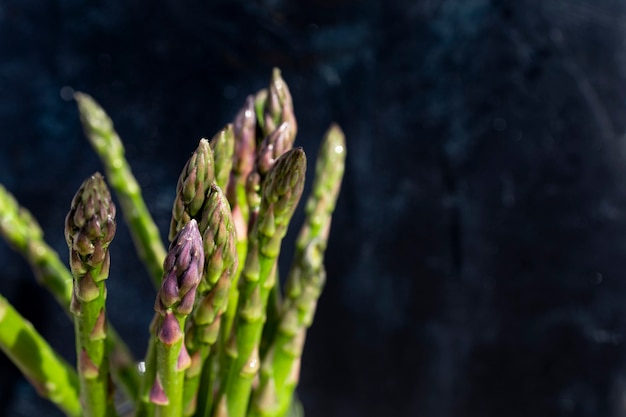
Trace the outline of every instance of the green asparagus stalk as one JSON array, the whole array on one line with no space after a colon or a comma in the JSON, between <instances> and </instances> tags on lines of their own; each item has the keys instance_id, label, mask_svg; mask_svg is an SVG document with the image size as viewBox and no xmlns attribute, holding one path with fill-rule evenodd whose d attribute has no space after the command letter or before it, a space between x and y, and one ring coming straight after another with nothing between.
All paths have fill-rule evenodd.
<instances>
[{"instance_id":1,"label":"green asparagus stalk","mask_svg":"<svg viewBox=\"0 0 626 417\"><path fill-rule=\"evenodd\" d=\"M255 161L255 174L250 176L248 185L250 208L250 228L254 222L259 209L260 197L260 185L271 167L282 154L293 147L297 129L297 124L293 110L293 106L290 92L278 69L274 68L269 88L261 91L257 94L257 109L259 120L259 128L265 138L257 144L257 153ZM263 330L260 353L264 354L277 325L275 318L279 315L279 311L282 301L280 286L275 286L270 290L267 314L267 322Z\"/></svg>"},{"instance_id":2,"label":"green asparagus stalk","mask_svg":"<svg viewBox=\"0 0 626 417\"><path fill-rule=\"evenodd\" d=\"M327 243L331 220L338 196L345 166L345 140L341 129L336 125L332 125L324 137L318 156L312 191L305 208L305 222L297 239L294 260L287 281L282 314L278 328L267 354L263 358L259 384L254 391L249 417L284 417L289 409L298 378L303 345L307 328L311 325L317 302L325 281L325 271L323 265L324 253Z\"/></svg>"},{"instance_id":3,"label":"green asparagus stalk","mask_svg":"<svg viewBox=\"0 0 626 417\"><path fill-rule=\"evenodd\" d=\"M136 248L140 258L146 266L155 286L159 286L162 273L162 263L165 256L165 249L161 240L159 232L150 214L142 197L140 187L132 173L124 154L124 148L111 120L105 112L92 97L82 93L76 93L75 98L78 104L81 120L87 137L102 161L109 181L118 198Z\"/></svg>"},{"instance_id":4,"label":"green asparagus stalk","mask_svg":"<svg viewBox=\"0 0 626 417\"><path fill-rule=\"evenodd\" d=\"M250 247L242 275L244 279L241 283L241 294L237 312L237 319L234 331L234 341L236 348L236 355L229 366L227 378L221 386L214 416L243 417L246 413L253 380L258 371L260 362L258 350L263 326L269 293L274 284L272 279L282 239L302 193L306 168L306 156L300 147L284 153L276 162L267 175L263 189L258 219L253 228L250 238Z\"/></svg>"},{"instance_id":5,"label":"green asparagus stalk","mask_svg":"<svg viewBox=\"0 0 626 417\"><path fill-rule=\"evenodd\" d=\"M285 299L281 319L272 343L262 361L262 366L260 372L259 384L254 391L248 417L284 417L289 409L299 376L301 356L307 329L311 325L318 300L324 285L326 276L322 261L323 245L320 238L309 244L301 259L296 271L289 278L298 280L299 292L294 298L292 293ZM292 276L298 274L297 278Z\"/></svg>"},{"instance_id":6,"label":"green asparagus stalk","mask_svg":"<svg viewBox=\"0 0 626 417\"><path fill-rule=\"evenodd\" d=\"M192 415L198 406L199 414L203 415L211 406L214 380L210 378L216 364L205 364L213 346L216 342L219 334L221 318L226 308L232 278L237 268L236 237L231 213L226 198L219 187L214 184L209 191L199 228L202 234L205 257L205 265L203 279L198 289L199 300L189 323L185 340L187 349L192 359L192 366L187 370L184 391L185 415ZM201 384L201 372L203 380Z\"/></svg>"},{"instance_id":7,"label":"green asparagus stalk","mask_svg":"<svg viewBox=\"0 0 626 417\"><path fill-rule=\"evenodd\" d=\"M74 317L81 400L85 408L85 416L92 417L115 415L109 371L108 355L106 347L106 312L105 308L106 292L105 281L108 276L110 261L108 247L115 233L115 208L103 177L97 173L84 181L72 201L71 208L65 220L65 236L70 252L70 264L74 281L71 308Z\"/></svg>"},{"instance_id":8,"label":"green asparagus stalk","mask_svg":"<svg viewBox=\"0 0 626 417\"><path fill-rule=\"evenodd\" d=\"M279 324L280 320L283 302L282 288L278 285L274 285L271 289L268 298L265 322L259 347L259 357L263 358L267 352L269 347L273 340L274 335ZM279 284L280 280L278 274L278 268L275 268L273 272L276 275L270 279Z\"/></svg>"},{"instance_id":9,"label":"green asparagus stalk","mask_svg":"<svg viewBox=\"0 0 626 417\"><path fill-rule=\"evenodd\" d=\"M258 144L253 167L249 174L245 185L247 216L248 223L245 227L246 231L251 229L256 221L261 202L261 185L265 177L278 158L293 146L293 142L290 130L290 123L283 121L278 128L271 133L262 141ZM233 289L229 309L227 316L226 332L230 330L237 304L237 290ZM238 234L239 255L241 259L245 259L247 252L247 236ZM270 293L270 298L272 299L271 308L280 304L280 295L278 287L274 287ZM237 282L241 271L237 272ZM238 214L234 212L234 217Z\"/></svg>"},{"instance_id":10,"label":"green asparagus stalk","mask_svg":"<svg viewBox=\"0 0 626 417\"><path fill-rule=\"evenodd\" d=\"M215 171L213 154L208 140L201 139L197 148L186 163L178 180L176 196L172 212L172 216L169 235L170 241L172 241L176 234L192 219L199 220L206 197L208 191L215 178Z\"/></svg>"},{"instance_id":11,"label":"green asparagus stalk","mask_svg":"<svg viewBox=\"0 0 626 417\"><path fill-rule=\"evenodd\" d=\"M78 379L75 371L65 360L61 358L25 318L21 316L5 298L0 295L0 348L22 372L35 388L41 396L48 399L58 406L67 415L73 417L82 416L82 410L79 399Z\"/></svg>"},{"instance_id":12,"label":"green asparagus stalk","mask_svg":"<svg viewBox=\"0 0 626 417\"><path fill-rule=\"evenodd\" d=\"M278 158L285 152L293 147L293 143L294 135L291 131L291 123L284 121L276 129L267 136L258 144L255 165L255 176L251 176L251 181L257 181L260 179L261 183ZM281 290L279 286L274 286L270 291L267 312L267 322L264 327L260 349L260 355L264 354L265 349L269 342L277 325L275 318L279 315L279 311L282 300ZM256 187L250 189L250 198L253 214L258 213L260 200L260 196ZM270 87L270 94L265 104L271 103L270 97L277 97L276 90L278 89ZM254 214L251 218L252 224L255 220ZM285 83L278 77L281 85ZM256 185L252 182L248 185ZM276 85L275 81L272 85ZM274 280L278 280L275 276Z\"/></svg>"},{"instance_id":13,"label":"green asparagus stalk","mask_svg":"<svg viewBox=\"0 0 626 417\"><path fill-rule=\"evenodd\" d=\"M271 168L279 157L288 150L292 148L293 143L290 136L290 124L287 122L283 122L258 145L257 155L255 163L256 175L250 179L256 181L260 178L261 183ZM277 324L274 319L279 315L279 311L282 300L281 290L279 286L273 286L270 291L267 312L267 321L263 331L260 353L263 354L268 343L267 340L271 338ZM252 212L256 214L260 207L260 195L251 194L250 201L256 201L256 203L252 203ZM255 217L253 214L251 222L255 222ZM272 277L275 282L277 277Z\"/></svg>"},{"instance_id":14,"label":"green asparagus stalk","mask_svg":"<svg viewBox=\"0 0 626 417\"><path fill-rule=\"evenodd\" d=\"M215 163L215 183L223 190L227 190L228 185L233 162L233 157L235 145L235 138L232 124L228 124L214 136L210 142L211 148L213 151Z\"/></svg>"},{"instance_id":15,"label":"green asparagus stalk","mask_svg":"<svg viewBox=\"0 0 626 417\"><path fill-rule=\"evenodd\" d=\"M250 95L246 99L244 105L237 114L233 123L233 129L235 144L230 180L228 184L227 195L230 206L237 239L236 246L238 265L231 280L226 310L220 320L220 354L214 353L214 356L218 356L218 363L222 362L220 359L226 350L226 343L230 337L238 303L239 293L238 287L241 274L248 251L248 234L249 210L246 187L248 177L254 168L256 153L256 117L254 109L254 96ZM223 363L220 369L218 365L220 375L226 375L226 370ZM201 415L208 415L207 406Z\"/></svg>"},{"instance_id":16,"label":"green asparagus stalk","mask_svg":"<svg viewBox=\"0 0 626 417\"><path fill-rule=\"evenodd\" d=\"M296 249L301 252L313 239L321 238L323 242L327 241L330 229L332 216L340 190L345 168L346 147L344 134L338 125L332 124L323 138L316 164L315 173L311 194L307 201L305 208L305 222L296 241Z\"/></svg>"},{"instance_id":17,"label":"green asparagus stalk","mask_svg":"<svg viewBox=\"0 0 626 417\"><path fill-rule=\"evenodd\" d=\"M0 233L14 249L20 253L28 262L39 282L50 291L58 303L69 313L73 281L71 273L60 259L58 253L43 240L43 234L37 222L27 210L19 205L15 198L0 184ZM106 341L111 355L111 370L115 378L130 398L135 398L138 392L139 384L139 377L132 354L112 326L108 324Z\"/></svg>"},{"instance_id":18,"label":"green asparagus stalk","mask_svg":"<svg viewBox=\"0 0 626 417\"><path fill-rule=\"evenodd\" d=\"M156 374L150 394L150 401L155 404L155 416L160 417L181 417L183 410L183 394L184 374L191 364L191 359L184 343L184 335L185 323L194 306L197 288L202 278L204 263L204 255L201 238L196 220L192 219L181 230L171 243L168 254L164 262L164 275L155 303L156 313L153 328L156 347Z\"/></svg>"}]
</instances>

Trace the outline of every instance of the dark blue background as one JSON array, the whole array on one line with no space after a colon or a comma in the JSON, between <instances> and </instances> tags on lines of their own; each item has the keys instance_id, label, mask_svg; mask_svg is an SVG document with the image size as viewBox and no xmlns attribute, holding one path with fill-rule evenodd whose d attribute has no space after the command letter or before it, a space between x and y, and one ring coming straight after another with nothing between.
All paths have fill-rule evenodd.
<instances>
[{"instance_id":1,"label":"dark blue background","mask_svg":"<svg viewBox=\"0 0 626 417\"><path fill-rule=\"evenodd\" d=\"M246 95L266 86L273 65L281 68L292 92L300 128L297 142L307 150L311 167L320 138L331 121L339 121L347 136L348 156L346 176L327 256L328 281L305 351L300 392L308 416L538 417L549 416L626 416L625 310L626 290L626 155L625 151L626 73L626 3L620 1L538 0L304 1L163 1L0 0L0 180L40 220L49 242L67 259L62 223L72 196L84 178L102 167L83 136L74 103L61 98L67 87L94 95L113 117L149 206L165 237L178 173L201 136L211 136L233 117ZM154 293L122 225L112 247L113 264L109 284L109 316L138 357L144 352ZM25 262L0 241L1 291L19 308L69 361L74 360L71 324L43 289L38 287ZM31 389L4 357L0 357L0 414L11 416L60 415Z\"/></svg>"}]
</instances>

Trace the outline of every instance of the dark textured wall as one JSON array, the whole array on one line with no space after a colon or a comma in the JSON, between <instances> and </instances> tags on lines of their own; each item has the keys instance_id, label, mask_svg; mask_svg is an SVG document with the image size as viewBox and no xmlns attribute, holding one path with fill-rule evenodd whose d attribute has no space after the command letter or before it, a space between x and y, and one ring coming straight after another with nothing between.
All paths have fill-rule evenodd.
<instances>
[{"instance_id":1,"label":"dark textured wall","mask_svg":"<svg viewBox=\"0 0 626 417\"><path fill-rule=\"evenodd\" d=\"M266 85L272 66L279 66L291 88L300 125L299 141L313 161L319 139L330 122L339 121L347 135L349 158L328 255L328 283L307 341L300 393L309 416L540 417L547 416L626 417L625 309L626 285L626 153L624 148L626 105L626 3L611 0L491 1L486 0L354 1L158 1L0 0L0 179L41 222L49 242L67 258L61 225L73 193L85 177L101 167L81 132L75 105L61 97L71 88L92 94L109 112L127 146L127 154L155 218L165 235L177 176L200 137L210 136L232 117L247 95ZM143 353L154 293L130 243L126 229L121 227L112 247L113 264L109 289L111 319L139 357ZM72 325L35 282L26 264L0 241L1 289L68 360L73 360ZM59 415L47 402L40 400L4 357L0 356L0 414L11 416Z\"/></svg>"}]
</instances>

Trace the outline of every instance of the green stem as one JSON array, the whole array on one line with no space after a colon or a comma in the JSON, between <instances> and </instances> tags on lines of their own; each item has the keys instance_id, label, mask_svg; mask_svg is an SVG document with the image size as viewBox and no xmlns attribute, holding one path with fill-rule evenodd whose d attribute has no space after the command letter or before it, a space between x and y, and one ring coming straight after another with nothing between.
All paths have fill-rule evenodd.
<instances>
[{"instance_id":1,"label":"green stem","mask_svg":"<svg viewBox=\"0 0 626 417\"><path fill-rule=\"evenodd\" d=\"M281 290L279 285L275 285L269 290L268 301L266 311L266 319L264 324L259 353L261 358L264 358L273 340L280 322L283 302L282 297ZM277 268L275 268L273 273L275 276L271 279L278 284L279 280Z\"/></svg>"},{"instance_id":2,"label":"green stem","mask_svg":"<svg viewBox=\"0 0 626 417\"><path fill-rule=\"evenodd\" d=\"M203 346L197 354L200 356L199 364L201 365L199 372L193 383L185 386L185 395L190 396L195 395L195 403L194 407L188 407L185 411L186 416L192 415L201 417L205 416L209 416L213 405L213 389L215 382L216 372L214 359L216 355L216 349L211 349L207 346ZM188 388L190 391L188 394Z\"/></svg>"},{"instance_id":3,"label":"green stem","mask_svg":"<svg viewBox=\"0 0 626 417\"><path fill-rule=\"evenodd\" d=\"M183 410L183 397L184 377L185 371L179 364L179 360L183 346L184 341L182 337L179 340L171 344L165 343L157 337L156 350L157 363L156 361L157 377L158 383L160 383L167 398L167 402L163 404L157 404L155 408L155 417L181 417ZM177 320L179 328L184 329L185 317L173 313L169 313ZM162 319L167 321L167 318Z\"/></svg>"},{"instance_id":4,"label":"green stem","mask_svg":"<svg viewBox=\"0 0 626 417\"><path fill-rule=\"evenodd\" d=\"M41 396L47 398L55 404L67 415L73 417L78 417L82 415L82 408L79 400L77 375L73 368L60 357L26 319L19 314L4 297L0 296L0 348L22 372L36 389Z\"/></svg>"},{"instance_id":5,"label":"green stem","mask_svg":"<svg viewBox=\"0 0 626 417\"><path fill-rule=\"evenodd\" d=\"M110 389L108 375L108 357L106 347L105 337L97 331L99 317L105 313L104 296L105 290L103 282L98 282L99 297L94 301L81 304L80 313L76 315L75 320L76 346L78 359L79 378L81 389L81 396L83 400L86 416L93 417L102 417L114 415L113 406L109 393Z\"/></svg>"},{"instance_id":6,"label":"green stem","mask_svg":"<svg viewBox=\"0 0 626 417\"><path fill-rule=\"evenodd\" d=\"M262 255L259 258L259 267L258 278L253 282L247 281L241 293L241 300L235 332L236 332L237 356L229 368L227 379L223 389L229 417L242 417L246 415L253 381L258 372L260 364L259 351L259 345L263 329L269 291L267 279L272 273L276 258L268 258ZM246 276L244 269L244 276L249 279L250 275Z\"/></svg>"},{"instance_id":7,"label":"green stem","mask_svg":"<svg viewBox=\"0 0 626 417\"><path fill-rule=\"evenodd\" d=\"M239 298L239 280L244 267L244 262L240 261L229 290L227 308L223 316L220 331L221 335L220 340L222 344L220 350L224 351L224 346L227 342L232 330L234 320L237 310L237 306ZM246 259L248 247L247 238L239 238L239 234L236 246L238 259L242 260Z\"/></svg>"}]
</instances>

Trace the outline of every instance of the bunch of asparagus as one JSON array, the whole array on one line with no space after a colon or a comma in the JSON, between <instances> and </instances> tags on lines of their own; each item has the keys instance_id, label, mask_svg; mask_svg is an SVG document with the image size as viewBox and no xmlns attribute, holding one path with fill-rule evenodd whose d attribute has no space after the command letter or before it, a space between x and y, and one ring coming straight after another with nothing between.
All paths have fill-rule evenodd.
<instances>
[{"instance_id":1,"label":"bunch of asparagus","mask_svg":"<svg viewBox=\"0 0 626 417\"><path fill-rule=\"evenodd\" d=\"M107 181L116 195L139 254L155 284L154 317L144 360L137 362L109 322L106 312L106 283L110 262L109 248L116 230L116 209L104 177L98 172L85 180L74 197L64 226L69 252L69 270L46 242L36 220L0 185L0 235L28 260L40 283L49 289L75 323L76 367L66 363L4 297L0 296L0 348L22 371L42 396L53 402L68 416L105 417L121 414L119 397L133 404L130 416L194 417L302 416L302 407L295 394L306 331L311 324L325 278L323 262L333 212L344 170L345 146L343 134L337 125L330 126L320 147L311 193L305 206L305 219L298 236L290 269L280 284L278 265L281 244L305 186L306 156L302 148L293 148L297 129L290 92L278 69L274 69L269 87L249 96L235 118L210 140L202 139L184 167L178 181L169 233L169 249L165 248L124 155L124 149L109 117L92 98L79 92L75 96L86 135L102 161Z\"/></svg>"}]
</instances>

